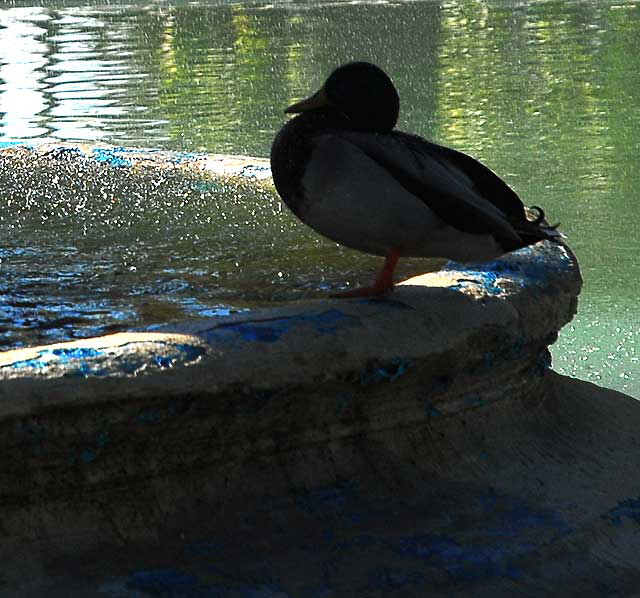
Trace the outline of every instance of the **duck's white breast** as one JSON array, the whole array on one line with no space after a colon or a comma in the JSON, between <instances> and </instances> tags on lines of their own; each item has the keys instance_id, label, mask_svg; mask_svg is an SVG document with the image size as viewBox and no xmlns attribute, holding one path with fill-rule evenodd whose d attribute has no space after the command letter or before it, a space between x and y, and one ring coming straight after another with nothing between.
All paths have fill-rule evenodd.
<instances>
[{"instance_id":1,"label":"duck's white breast","mask_svg":"<svg viewBox=\"0 0 640 598\"><path fill-rule=\"evenodd\" d=\"M303 176L304 200L301 205L300 215L304 222L321 234L343 245L377 255L388 255L392 249L400 248L403 255L419 257L444 257L460 261L491 259L504 252L490 236L464 233L446 224L419 198L410 193L386 170L355 145L335 134L328 133L318 138Z\"/></svg>"}]
</instances>

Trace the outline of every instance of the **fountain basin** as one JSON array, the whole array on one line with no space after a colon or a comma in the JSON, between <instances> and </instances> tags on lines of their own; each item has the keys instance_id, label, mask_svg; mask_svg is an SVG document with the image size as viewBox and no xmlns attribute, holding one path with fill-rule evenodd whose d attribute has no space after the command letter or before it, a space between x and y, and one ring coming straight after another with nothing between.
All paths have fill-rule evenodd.
<instances>
[{"instance_id":1,"label":"fountain basin","mask_svg":"<svg viewBox=\"0 0 640 598\"><path fill-rule=\"evenodd\" d=\"M125 333L7 351L0 354L0 500L2 512L2 591L23 596L389 596L465 594L538 596L562 588L624 592L637 587L638 477L634 467L640 413L637 401L551 372L548 347L575 312L582 281L577 263L565 244L543 242L487 264L447 265L443 270L407 279L383 298L307 301Z\"/></svg>"}]
</instances>

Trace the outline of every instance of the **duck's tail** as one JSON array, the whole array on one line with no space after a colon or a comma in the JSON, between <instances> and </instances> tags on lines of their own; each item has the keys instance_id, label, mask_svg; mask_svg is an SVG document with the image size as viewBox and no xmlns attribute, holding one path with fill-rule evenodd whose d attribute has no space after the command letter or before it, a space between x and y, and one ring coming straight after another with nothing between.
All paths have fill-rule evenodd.
<instances>
[{"instance_id":1,"label":"duck's tail","mask_svg":"<svg viewBox=\"0 0 640 598\"><path fill-rule=\"evenodd\" d=\"M528 212L535 212L536 214L535 218L530 223L538 227L549 239L560 239L565 238L565 235L558 230L560 223L559 222L553 225L547 223L544 210L540 207L536 205L528 207Z\"/></svg>"},{"instance_id":2,"label":"duck's tail","mask_svg":"<svg viewBox=\"0 0 640 598\"><path fill-rule=\"evenodd\" d=\"M558 229L560 223L553 225L547 223L544 210L538 206L532 206L526 209L526 220L520 222L515 226L516 230L522 241L520 247L528 246L543 240L559 241L563 239L564 235Z\"/></svg>"}]
</instances>

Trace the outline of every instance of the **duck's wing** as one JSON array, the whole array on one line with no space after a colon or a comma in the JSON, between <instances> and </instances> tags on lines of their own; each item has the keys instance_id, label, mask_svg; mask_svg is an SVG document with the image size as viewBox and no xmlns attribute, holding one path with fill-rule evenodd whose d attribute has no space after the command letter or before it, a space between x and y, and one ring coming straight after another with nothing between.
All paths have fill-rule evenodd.
<instances>
[{"instance_id":1,"label":"duck's wing","mask_svg":"<svg viewBox=\"0 0 640 598\"><path fill-rule=\"evenodd\" d=\"M384 168L395 180L412 194L422 200L443 220L452 226L467 233L490 234L508 246L520 243L521 237L512 223L526 219L522 202L503 180L489 169L471 157L451 149L431 143L418 136L398 132L382 135L355 132L344 134L347 140Z\"/></svg>"}]
</instances>

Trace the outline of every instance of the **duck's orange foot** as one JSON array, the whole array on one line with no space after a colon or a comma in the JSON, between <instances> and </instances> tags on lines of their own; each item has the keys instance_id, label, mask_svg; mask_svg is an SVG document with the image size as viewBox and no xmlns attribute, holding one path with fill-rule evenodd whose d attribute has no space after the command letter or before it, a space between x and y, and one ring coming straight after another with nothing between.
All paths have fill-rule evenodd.
<instances>
[{"instance_id":1,"label":"duck's orange foot","mask_svg":"<svg viewBox=\"0 0 640 598\"><path fill-rule=\"evenodd\" d=\"M385 259L384 264L373 285L369 287L363 287L330 295L334 298L347 298L370 297L379 296L388 291L393 290L393 273L400 256L400 249L393 249Z\"/></svg>"}]
</instances>

